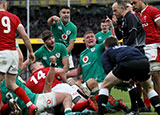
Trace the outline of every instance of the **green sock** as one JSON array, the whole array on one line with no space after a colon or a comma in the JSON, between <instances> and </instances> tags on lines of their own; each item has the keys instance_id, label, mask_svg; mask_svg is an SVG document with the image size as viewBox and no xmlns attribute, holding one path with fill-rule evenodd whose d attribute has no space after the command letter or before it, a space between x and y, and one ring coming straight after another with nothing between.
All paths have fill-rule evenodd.
<instances>
[{"instance_id":1,"label":"green sock","mask_svg":"<svg viewBox=\"0 0 160 115\"><path fill-rule=\"evenodd\" d=\"M67 111L66 109L64 113L67 114L72 112L72 110L71 109L67 109Z\"/></svg>"}]
</instances>

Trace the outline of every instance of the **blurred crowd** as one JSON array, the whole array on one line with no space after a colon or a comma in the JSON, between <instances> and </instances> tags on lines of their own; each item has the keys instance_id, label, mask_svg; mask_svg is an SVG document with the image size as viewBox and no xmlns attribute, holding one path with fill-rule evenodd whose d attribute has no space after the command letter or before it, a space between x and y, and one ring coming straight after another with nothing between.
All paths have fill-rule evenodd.
<instances>
[{"instance_id":1,"label":"blurred crowd","mask_svg":"<svg viewBox=\"0 0 160 115\"><path fill-rule=\"evenodd\" d=\"M100 21L101 19L106 17L106 15L112 16L112 11L110 7L93 5L91 6L77 6L71 7L71 15L70 19L77 27L77 37L83 37L83 35L86 29L91 27L95 34L96 33L99 31L100 31ZM59 7L61 6L47 6L43 7L35 6L31 6L30 9L30 37L33 38L38 38L40 37L40 33L47 28L49 29L49 27L47 23L47 19L51 16L54 15L58 15ZM10 6L9 11L15 14L21 18L22 23L25 27L27 30L27 9L24 7L11 7ZM19 37L18 35L17 37Z\"/></svg>"}]
</instances>

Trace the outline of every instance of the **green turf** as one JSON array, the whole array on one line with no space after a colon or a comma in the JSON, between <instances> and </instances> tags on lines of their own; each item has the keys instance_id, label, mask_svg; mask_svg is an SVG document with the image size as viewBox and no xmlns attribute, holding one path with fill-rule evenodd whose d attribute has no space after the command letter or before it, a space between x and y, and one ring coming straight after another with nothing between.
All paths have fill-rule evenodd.
<instances>
[{"instance_id":1,"label":"green turf","mask_svg":"<svg viewBox=\"0 0 160 115\"><path fill-rule=\"evenodd\" d=\"M130 99L128 93L129 92L124 92L123 90L123 92L119 90L117 90L113 88L111 92L111 93L115 99L122 99L124 103L128 105L129 109L131 105L130 103ZM147 113L140 113L140 115L156 115L158 114L154 112L151 112ZM118 112L114 114L104 114L107 115L120 115L124 113L125 112L122 111ZM152 111L154 111L154 109L152 106Z\"/></svg>"}]
</instances>

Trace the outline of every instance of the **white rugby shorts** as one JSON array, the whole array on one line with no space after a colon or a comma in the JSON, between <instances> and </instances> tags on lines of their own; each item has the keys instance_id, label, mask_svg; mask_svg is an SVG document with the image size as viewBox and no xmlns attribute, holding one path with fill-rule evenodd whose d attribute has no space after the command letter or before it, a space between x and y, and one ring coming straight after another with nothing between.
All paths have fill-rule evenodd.
<instances>
[{"instance_id":1,"label":"white rugby shorts","mask_svg":"<svg viewBox=\"0 0 160 115\"><path fill-rule=\"evenodd\" d=\"M79 96L84 99L79 93L68 84L66 83L60 83L62 84L57 84L56 86L52 88L52 92L58 92L67 93L71 95L72 96L72 100L73 100L78 96Z\"/></svg>"},{"instance_id":2,"label":"white rugby shorts","mask_svg":"<svg viewBox=\"0 0 160 115\"><path fill-rule=\"evenodd\" d=\"M37 98L36 105L38 109L39 112L41 112L45 110L46 109L56 106L56 100L55 93L54 92L51 92L47 93L43 93L39 94Z\"/></svg>"},{"instance_id":3,"label":"white rugby shorts","mask_svg":"<svg viewBox=\"0 0 160 115\"><path fill-rule=\"evenodd\" d=\"M149 60L150 61L159 61L160 63L160 43L157 43L153 44L149 44L144 47L146 57L147 56Z\"/></svg>"},{"instance_id":4,"label":"white rugby shorts","mask_svg":"<svg viewBox=\"0 0 160 115\"><path fill-rule=\"evenodd\" d=\"M0 51L0 72L5 73L13 74L17 74L18 72L18 67L19 59L18 52L15 50L3 50L5 51Z\"/></svg>"},{"instance_id":5,"label":"white rugby shorts","mask_svg":"<svg viewBox=\"0 0 160 115\"><path fill-rule=\"evenodd\" d=\"M157 43L153 44L149 44L144 47L145 53L145 54L148 58L150 62L150 71L152 72L156 71L160 71L160 43Z\"/></svg>"}]
</instances>

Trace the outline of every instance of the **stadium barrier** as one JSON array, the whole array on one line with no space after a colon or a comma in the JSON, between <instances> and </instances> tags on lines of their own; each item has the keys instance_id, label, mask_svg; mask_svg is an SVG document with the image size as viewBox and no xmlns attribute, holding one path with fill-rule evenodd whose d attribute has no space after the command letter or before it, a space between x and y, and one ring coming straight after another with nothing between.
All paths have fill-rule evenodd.
<instances>
[{"instance_id":1,"label":"stadium barrier","mask_svg":"<svg viewBox=\"0 0 160 115\"><path fill-rule=\"evenodd\" d=\"M40 38L30 38L31 44L44 44L42 39ZM80 37L76 38L76 39L75 43L79 44L84 43L83 40L84 38L83 37ZM20 38L16 38L16 40L18 43L19 44L24 44L23 40Z\"/></svg>"}]
</instances>

